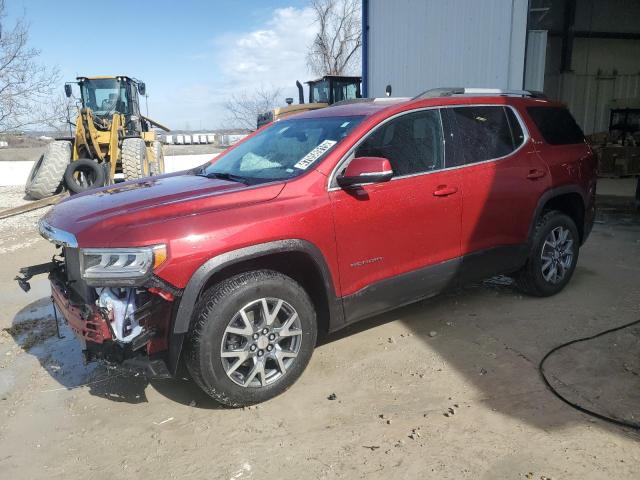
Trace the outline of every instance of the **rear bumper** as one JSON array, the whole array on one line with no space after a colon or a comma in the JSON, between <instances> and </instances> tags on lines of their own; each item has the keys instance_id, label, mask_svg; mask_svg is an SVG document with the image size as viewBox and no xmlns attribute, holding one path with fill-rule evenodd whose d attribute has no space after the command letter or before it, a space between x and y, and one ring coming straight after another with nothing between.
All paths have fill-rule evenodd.
<instances>
[{"instance_id":1,"label":"rear bumper","mask_svg":"<svg viewBox=\"0 0 640 480\"><path fill-rule=\"evenodd\" d=\"M585 213L585 219L583 229L582 244L584 244L588 238L593 228L595 220L596 212L596 207L594 201L587 209Z\"/></svg>"},{"instance_id":2,"label":"rear bumper","mask_svg":"<svg viewBox=\"0 0 640 480\"><path fill-rule=\"evenodd\" d=\"M585 243L589 236L593 228L596 215L596 201L597 177L594 176L587 184L586 193L583 197L584 203L584 221L582 227L582 232L581 245Z\"/></svg>"}]
</instances>

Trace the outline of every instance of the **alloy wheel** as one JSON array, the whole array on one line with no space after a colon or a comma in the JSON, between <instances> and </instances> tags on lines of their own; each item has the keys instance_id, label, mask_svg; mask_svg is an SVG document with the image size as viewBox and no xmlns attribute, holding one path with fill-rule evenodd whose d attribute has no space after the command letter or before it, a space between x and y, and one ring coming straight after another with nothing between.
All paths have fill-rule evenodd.
<instances>
[{"instance_id":1,"label":"alloy wheel","mask_svg":"<svg viewBox=\"0 0 640 480\"><path fill-rule=\"evenodd\" d=\"M302 327L297 311L286 301L276 298L260 298L242 307L231 319L224 332L221 345L221 357L224 369L228 377L235 383L244 387L263 387L271 384L283 376L293 365L300 350L302 341Z\"/></svg>"},{"instance_id":2,"label":"alloy wheel","mask_svg":"<svg viewBox=\"0 0 640 480\"><path fill-rule=\"evenodd\" d=\"M561 225L552 229L547 236L542 247L541 256L542 263L541 268L543 278L548 282L554 284L558 284L564 279L572 264L574 256L574 240L570 230Z\"/></svg>"}]
</instances>

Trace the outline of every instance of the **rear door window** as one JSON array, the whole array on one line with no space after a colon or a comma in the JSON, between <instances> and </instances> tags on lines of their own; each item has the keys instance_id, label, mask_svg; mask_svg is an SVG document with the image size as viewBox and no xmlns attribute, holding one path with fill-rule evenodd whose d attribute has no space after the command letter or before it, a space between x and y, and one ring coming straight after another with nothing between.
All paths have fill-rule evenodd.
<instances>
[{"instance_id":1,"label":"rear door window","mask_svg":"<svg viewBox=\"0 0 640 480\"><path fill-rule=\"evenodd\" d=\"M516 145L507 114L503 106L472 106L468 107L456 107L452 109L458 132L456 145L462 150L464 164L476 163L506 156L515 150L519 144ZM521 143L524 138L521 129L519 133L522 138Z\"/></svg>"},{"instance_id":2,"label":"rear door window","mask_svg":"<svg viewBox=\"0 0 640 480\"><path fill-rule=\"evenodd\" d=\"M540 107L528 107L527 111L539 130L546 143L553 145L577 144L584 143L584 134L570 113L566 108L558 107Z\"/></svg>"}]
</instances>

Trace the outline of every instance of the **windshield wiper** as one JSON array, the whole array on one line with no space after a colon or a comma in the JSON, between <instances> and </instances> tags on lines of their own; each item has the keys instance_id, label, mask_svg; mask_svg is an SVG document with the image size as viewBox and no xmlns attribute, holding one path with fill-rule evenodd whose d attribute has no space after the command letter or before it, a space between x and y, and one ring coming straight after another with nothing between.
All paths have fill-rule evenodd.
<instances>
[{"instance_id":1,"label":"windshield wiper","mask_svg":"<svg viewBox=\"0 0 640 480\"><path fill-rule=\"evenodd\" d=\"M247 178L241 176L228 173L224 172L210 172L205 174L204 172L200 172L196 175L203 176L207 178L214 178L241 183L246 185L250 185L250 180Z\"/></svg>"}]
</instances>

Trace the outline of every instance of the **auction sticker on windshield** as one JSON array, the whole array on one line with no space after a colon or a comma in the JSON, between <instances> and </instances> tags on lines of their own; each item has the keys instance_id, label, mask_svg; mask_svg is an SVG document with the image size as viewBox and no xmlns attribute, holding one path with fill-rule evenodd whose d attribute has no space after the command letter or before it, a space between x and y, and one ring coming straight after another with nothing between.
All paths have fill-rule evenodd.
<instances>
[{"instance_id":1,"label":"auction sticker on windshield","mask_svg":"<svg viewBox=\"0 0 640 480\"><path fill-rule=\"evenodd\" d=\"M337 142L333 140L325 140L312 150L294 165L294 167L300 169L305 170L332 147L332 146L336 144Z\"/></svg>"}]
</instances>

